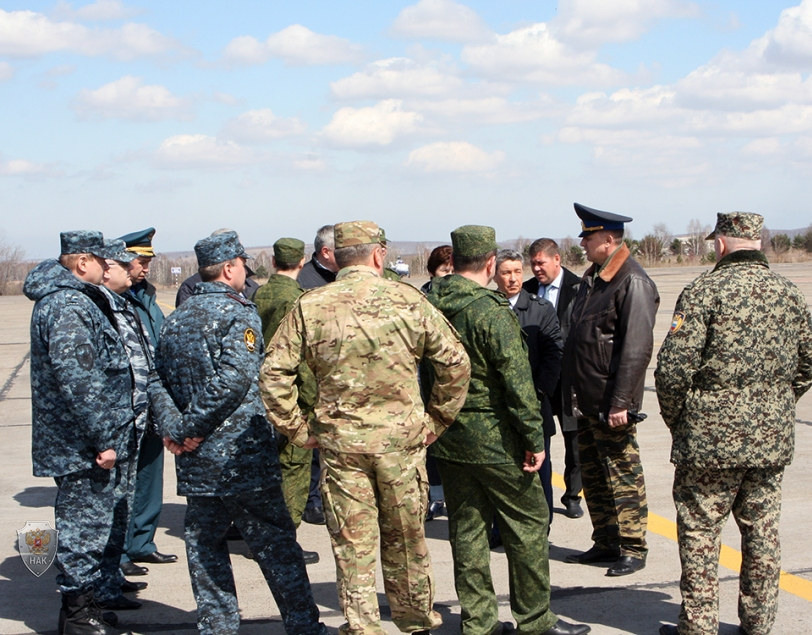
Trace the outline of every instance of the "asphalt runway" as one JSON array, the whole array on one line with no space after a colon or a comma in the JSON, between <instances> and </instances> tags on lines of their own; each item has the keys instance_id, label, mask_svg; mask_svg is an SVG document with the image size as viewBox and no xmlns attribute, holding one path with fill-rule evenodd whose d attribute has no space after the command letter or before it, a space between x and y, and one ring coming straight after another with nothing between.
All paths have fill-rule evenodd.
<instances>
[{"instance_id":1,"label":"asphalt runway","mask_svg":"<svg viewBox=\"0 0 812 635\"><path fill-rule=\"evenodd\" d=\"M573 520L556 513L550 536L550 560L553 610L566 620L589 623L595 635L626 634L640 635L655 634L662 622L676 623L679 607L679 566L671 489L674 468L669 462L670 436L659 415L654 390L653 359L647 376L644 410L650 417L639 426L639 437L648 490L650 551L646 569L625 578L606 578L604 567L564 564L566 555L591 547L589 518ZM0 297L0 505L0 635L31 633L56 634L59 601L54 566L38 578L28 571L18 553L16 531L30 521L49 521L53 527L53 502L56 490L53 480L32 477L28 324L33 303L22 296ZM812 632L812 549L808 538L812 519L812 394L805 395L798 404L795 460L785 473L781 530L783 570L779 611L773 635L792 635ZM165 506L156 542L161 552L179 554L178 564L151 565L148 576L133 579L147 581L150 585L136 597L145 604L139 611L119 612L121 625L139 634L190 634L196 632L195 606L189 579L182 534L185 499L176 496L173 458L166 454ZM231 548L242 618L241 634L284 634L276 605L255 562L246 558L245 543L231 542ZM343 622L335 589L335 569L326 528L303 524L298 537L304 549L318 551L322 561L307 568L323 620L334 634ZM436 584L436 608L444 617L444 625L434 633L448 635L459 633L459 607L454 589L446 520L443 516L427 524ZM737 608L739 548L738 530L731 519L724 532L720 576L721 635L737 634ZM705 267L650 269L661 295L654 346L658 349L669 327L676 298L682 288ZM493 576L502 620L510 620L506 559L502 549L492 553ZM776 265L772 268L797 283L808 299L812 297L812 267L809 263ZM551 440L558 499L563 485L563 449L559 435ZM379 579L379 595L386 632L398 633L389 617L382 585ZM169 290L158 295L166 313L171 310L175 291Z\"/></svg>"}]
</instances>

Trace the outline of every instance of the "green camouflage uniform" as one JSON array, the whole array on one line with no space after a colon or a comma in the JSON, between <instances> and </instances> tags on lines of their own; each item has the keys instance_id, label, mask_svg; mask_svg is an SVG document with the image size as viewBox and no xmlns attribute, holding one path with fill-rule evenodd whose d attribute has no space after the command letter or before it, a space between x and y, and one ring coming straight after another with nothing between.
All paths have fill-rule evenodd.
<instances>
[{"instance_id":1,"label":"green camouflage uniform","mask_svg":"<svg viewBox=\"0 0 812 635\"><path fill-rule=\"evenodd\" d=\"M339 633L383 635L376 592L375 567L379 532L384 585L393 620L401 631L410 632L439 627L442 617L432 609L434 590L429 551L425 542L423 521L427 503L424 442L429 430L440 436L453 421L464 400L470 376L469 361L452 328L418 290L406 284L384 280L373 268L358 265L341 269L334 283L305 293L287 317L268 346L268 354L260 375L260 385L269 418L293 443L302 446L311 433L318 440L322 464L322 496L337 567L339 600L347 621ZM312 368L318 385L318 398L310 425L297 404L298 391L294 382L302 359ZM429 405L423 410L415 368L423 356L431 361L437 378ZM340 224L336 226L336 250L347 239ZM361 230L378 231L373 223L351 223Z\"/></svg>"},{"instance_id":2,"label":"green camouflage uniform","mask_svg":"<svg viewBox=\"0 0 812 635\"><path fill-rule=\"evenodd\" d=\"M673 494L677 511L679 545L682 568L681 589L683 600L679 623L679 635L717 634L718 626L718 563L722 531L731 510L742 534L742 565L740 575L739 618L748 635L768 635L776 616L780 570L779 523L783 469L793 459L795 402L812 384L812 326L805 298L793 284L771 271L761 251L739 250L724 256L715 267L686 287L677 302L671 330L659 352L655 383L663 418L671 430L673 441L671 460L676 466ZM749 235L759 236L762 221L754 214L719 215L723 233L750 230ZM741 227L725 227L735 220Z\"/></svg>"},{"instance_id":3,"label":"green camouflage uniform","mask_svg":"<svg viewBox=\"0 0 812 635\"><path fill-rule=\"evenodd\" d=\"M296 527L300 525L302 517L307 501L310 484L310 475L313 451L288 443L279 452L282 475L282 488L286 503ZM292 309L299 297L304 291L294 279L280 274L273 274L267 283L258 289L254 296L253 300L257 307L262 323L264 342L270 342L285 315ZM316 398L316 381L307 365L302 363L297 381L299 392L299 406L306 412L311 412Z\"/></svg>"},{"instance_id":4,"label":"green camouflage uniform","mask_svg":"<svg viewBox=\"0 0 812 635\"><path fill-rule=\"evenodd\" d=\"M492 520L496 515L509 563L511 609L520 635L542 634L556 623L557 617L550 609L550 590L547 531L550 516L538 474L521 471L526 451L539 452L544 450L543 422L518 319L503 296L459 275L452 275L434 279L428 299L444 313L459 333L471 361L471 382L465 404L448 432L431 447L431 452L438 460L449 516L449 534L454 562L455 586L461 606L462 635L487 635L499 628L498 606L490 571L489 531Z\"/></svg>"}]
</instances>

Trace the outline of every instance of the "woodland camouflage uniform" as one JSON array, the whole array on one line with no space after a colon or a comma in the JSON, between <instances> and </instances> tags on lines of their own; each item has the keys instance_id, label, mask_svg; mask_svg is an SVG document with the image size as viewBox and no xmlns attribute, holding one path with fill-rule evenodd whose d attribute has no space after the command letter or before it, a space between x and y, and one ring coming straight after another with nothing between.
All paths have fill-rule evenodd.
<instances>
[{"instance_id":1,"label":"woodland camouflage uniform","mask_svg":"<svg viewBox=\"0 0 812 635\"><path fill-rule=\"evenodd\" d=\"M671 460L676 466L673 494L677 511L683 599L679 623L679 635L717 634L718 624L718 568L720 533L731 511L741 531L743 560L740 575L739 618L747 635L768 635L776 617L780 570L779 521L783 470L791 462L794 445L795 402L812 386L812 328L805 298L791 282L772 272L762 251L738 250L724 256L714 268L687 286L678 299L670 331L657 358L656 385L662 415L673 436ZM754 239L760 237L762 218L756 214L720 214L716 230L727 236Z\"/></svg>"}]
</instances>

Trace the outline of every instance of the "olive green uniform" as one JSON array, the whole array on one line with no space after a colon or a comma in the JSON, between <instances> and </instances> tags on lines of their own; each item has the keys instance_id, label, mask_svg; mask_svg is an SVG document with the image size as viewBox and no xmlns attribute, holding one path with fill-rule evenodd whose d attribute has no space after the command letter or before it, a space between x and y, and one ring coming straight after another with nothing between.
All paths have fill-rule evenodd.
<instances>
[{"instance_id":1,"label":"olive green uniform","mask_svg":"<svg viewBox=\"0 0 812 635\"><path fill-rule=\"evenodd\" d=\"M300 525L302 517L307 501L310 484L310 476L313 450L298 447L291 443L287 443L279 450L279 455L282 472L282 487L286 504L296 527ZM269 278L268 282L257 290L253 298L262 322L264 342L270 342L285 315L292 309L299 297L304 291L295 279L275 273ZM311 412L316 396L315 379L306 364L301 364L298 379L300 407L306 412Z\"/></svg>"},{"instance_id":2,"label":"olive green uniform","mask_svg":"<svg viewBox=\"0 0 812 635\"><path fill-rule=\"evenodd\" d=\"M547 531L548 527L548 509L538 475L521 471L526 451L537 453L544 450L543 422L518 319L503 296L459 275L433 279L429 300L441 310L458 332L471 361L471 382L465 404L451 427L429 450L437 459L445 490L456 588L460 603L463 635L488 635L499 628L497 599L492 585L488 539L491 521L496 515L509 563L511 607L520 635L542 634L557 622L557 617L551 610Z\"/></svg>"}]
</instances>

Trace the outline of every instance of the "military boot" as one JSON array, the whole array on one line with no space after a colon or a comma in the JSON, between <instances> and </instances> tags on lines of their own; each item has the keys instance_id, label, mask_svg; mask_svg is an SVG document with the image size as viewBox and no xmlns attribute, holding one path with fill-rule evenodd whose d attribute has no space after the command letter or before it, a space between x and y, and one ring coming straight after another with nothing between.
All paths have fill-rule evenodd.
<instances>
[{"instance_id":1,"label":"military boot","mask_svg":"<svg viewBox=\"0 0 812 635\"><path fill-rule=\"evenodd\" d=\"M93 589L82 594L70 595L63 595L63 609L66 616L62 625L62 615L60 611L60 621L62 628L60 632L64 635L123 635L105 620L100 607L95 603Z\"/></svg>"}]
</instances>

